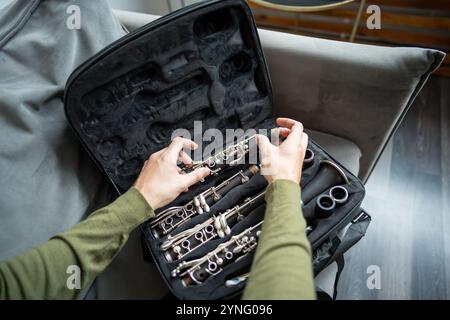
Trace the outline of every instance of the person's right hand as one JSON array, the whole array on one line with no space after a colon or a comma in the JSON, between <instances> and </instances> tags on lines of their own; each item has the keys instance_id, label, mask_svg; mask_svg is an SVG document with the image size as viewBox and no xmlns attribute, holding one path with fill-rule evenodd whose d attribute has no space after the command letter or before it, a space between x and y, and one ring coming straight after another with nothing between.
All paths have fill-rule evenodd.
<instances>
[{"instance_id":1,"label":"person's right hand","mask_svg":"<svg viewBox=\"0 0 450 320\"><path fill-rule=\"evenodd\" d=\"M144 165L142 170L134 185L140 192L151 206L155 210L168 204L176 198L182 191L187 191L189 187L202 180L210 174L209 168L199 168L185 175L177 165L177 160L180 160L186 164L192 163L192 159L183 151L183 146L192 150L198 147L196 143L190 140L184 138L176 137L169 146L151 155Z\"/></svg>"},{"instance_id":2,"label":"person's right hand","mask_svg":"<svg viewBox=\"0 0 450 320\"><path fill-rule=\"evenodd\" d=\"M260 135L257 136L257 142L259 150L261 162L261 172L270 183L276 180L283 179L291 180L297 183L300 183L303 162L308 142L308 135L303 132L303 126L300 122L286 118L278 118L277 123L280 127L278 129L280 135L287 138L278 146L273 145L266 136Z\"/></svg>"}]
</instances>

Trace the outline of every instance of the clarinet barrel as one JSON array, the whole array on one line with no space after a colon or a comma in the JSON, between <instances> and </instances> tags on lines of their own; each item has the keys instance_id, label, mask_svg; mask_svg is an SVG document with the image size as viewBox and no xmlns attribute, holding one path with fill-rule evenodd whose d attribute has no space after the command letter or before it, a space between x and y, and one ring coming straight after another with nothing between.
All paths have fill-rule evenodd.
<instances>
[{"instance_id":1,"label":"clarinet barrel","mask_svg":"<svg viewBox=\"0 0 450 320\"><path fill-rule=\"evenodd\" d=\"M302 200L305 205L314 198L322 193L326 190L336 185L346 184L349 183L348 179L345 174L343 170L334 163L325 159L320 162L320 167L318 172L311 182L304 187L302 191Z\"/></svg>"},{"instance_id":2,"label":"clarinet barrel","mask_svg":"<svg viewBox=\"0 0 450 320\"><path fill-rule=\"evenodd\" d=\"M317 198L316 203L316 215L318 219L325 219L331 216L336 207L336 203L334 199L331 196L327 195L321 195Z\"/></svg>"}]
</instances>

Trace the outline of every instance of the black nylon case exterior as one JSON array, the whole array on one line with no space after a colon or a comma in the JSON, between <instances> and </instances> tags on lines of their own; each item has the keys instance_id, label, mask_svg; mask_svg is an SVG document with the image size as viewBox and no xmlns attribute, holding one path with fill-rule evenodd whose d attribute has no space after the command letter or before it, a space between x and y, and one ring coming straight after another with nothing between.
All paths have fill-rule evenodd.
<instances>
[{"instance_id":1,"label":"black nylon case exterior","mask_svg":"<svg viewBox=\"0 0 450 320\"><path fill-rule=\"evenodd\" d=\"M67 82L65 98L65 110L68 121L81 142L97 165L106 175L119 194L126 192L136 179L144 162L153 153L169 144L172 132L175 128L187 128L195 139L199 136L194 131L194 121L202 121L203 129L217 128L223 131L228 128L271 128L276 126L270 116L272 109L272 89L266 64L251 11L244 0L201 2L174 12L136 30L113 43L76 69ZM221 299L235 297L241 293L245 284L230 288L224 287L225 280L248 271L253 257L252 253L228 266L218 275L209 279L202 285L183 287L179 279L171 277L170 272L180 261L168 263L163 256L159 247L162 241L153 237L146 222L141 226L146 246L172 293L180 299ZM364 187L360 181L315 143L310 140L309 147L315 155L312 165L302 171L302 193L322 182L315 178L322 167L321 161L326 160L337 164L348 178L349 200L335 211L331 217L320 221L308 237L314 250L360 214L360 205L364 197ZM256 175L248 182L235 188L211 207L211 213L196 216L173 232L177 233L242 202L245 197L254 195L266 187L266 180L260 175ZM260 204L245 218L232 227L232 234L223 239L211 241L182 260L188 260L204 255L224 240L263 219L265 206ZM170 206L183 204L199 193L236 173L242 165L224 171L221 175L209 178L178 197ZM328 192L329 187L325 187L302 207L306 221L313 221L316 196Z\"/></svg>"}]
</instances>

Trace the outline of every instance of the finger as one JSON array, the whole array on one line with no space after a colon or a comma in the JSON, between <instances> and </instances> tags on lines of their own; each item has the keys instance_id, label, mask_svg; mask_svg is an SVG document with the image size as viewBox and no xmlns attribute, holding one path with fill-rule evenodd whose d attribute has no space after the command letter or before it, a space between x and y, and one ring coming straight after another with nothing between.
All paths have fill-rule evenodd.
<instances>
[{"instance_id":1,"label":"finger","mask_svg":"<svg viewBox=\"0 0 450 320\"><path fill-rule=\"evenodd\" d=\"M167 147L166 154L166 155L170 161L176 162L180 154L180 152L184 147L189 149L192 150L196 149L198 146L196 143L191 140L185 138L177 137L175 138L174 138L171 144Z\"/></svg>"},{"instance_id":2,"label":"finger","mask_svg":"<svg viewBox=\"0 0 450 320\"><path fill-rule=\"evenodd\" d=\"M306 151L308 147L309 136L305 133L303 133L302 136L301 142L301 146L303 154L303 159L306 153Z\"/></svg>"},{"instance_id":3,"label":"finger","mask_svg":"<svg viewBox=\"0 0 450 320\"><path fill-rule=\"evenodd\" d=\"M288 136L282 144L283 145L293 147L300 147L303 130L303 127L301 123L296 123L291 129L291 130Z\"/></svg>"},{"instance_id":4,"label":"finger","mask_svg":"<svg viewBox=\"0 0 450 320\"><path fill-rule=\"evenodd\" d=\"M282 137L287 138L291 131L290 129L282 127L279 128L279 133Z\"/></svg>"},{"instance_id":5,"label":"finger","mask_svg":"<svg viewBox=\"0 0 450 320\"><path fill-rule=\"evenodd\" d=\"M271 128L270 135L270 141L274 146L278 146L280 143L280 135L281 137L280 129L282 128L276 127L272 129Z\"/></svg>"},{"instance_id":6,"label":"finger","mask_svg":"<svg viewBox=\"0 0 450 320\"><path fill-rule=\"evenodd\" d=\"M276 122L279 126L289 128L287 129L291 129L295 124L301 123L297 121L289 118L277 118Z\"/></svg>"},{"instance_id":7,"label":"finger","mask_svg":"<svg viewBox=\"0 0 450 320\"><path fill-rule=\"evenodd\" d=\"M196 169L188 174L182 175L182 178L184 182L184 188L188 188L193 185L201 181L207 177L210 173L210 169L203 167L201 168Z\"/></svg>"},{"instance_id":8,"label":"finger","mask_svg":"<svg viewBox=\"0 0 450 320\"><path fill-rule=\"evenodd\" d=\"M301 144L302 148L306 151L308 145L309 137L307 133L303 132L302 137Z\"/></svg>"},{"instance_id":9,"label":"finger","mask_svg":"<svg viewBox=\"0 0 450 320\"><path fill-rule=\"evenodd\" d=\"M276 127L271 130L271 141L273 145L278 146L279 146L282 141L288 136L291 130L287 128L281 127ZM280 138L281 136L281 140Z\"/></svg>"},{"instance_id":10,"label":"finger","mask_svg":"<svg viewBox=\"0 0 450 320\"><path fill-rule=\"evenodd\" d=\"M257 144L259 152L260 152L261 160L268 159L266 158L270 157L271 151L273 147L273 145L272 145L267 137L263 135L257 135Z\"/></svg>"},{"instance_id":11,"label":"finger","mask_svg":"<svg viewBox=\"0 0 450 320\"><path fill-rule=\"evenodd\" d=\"M183 151L184 150L180 151L178 160L182 162L183 164L188 165L192 164L193 162L192 158L185 152Z\"/></svg>"}]
</instances>

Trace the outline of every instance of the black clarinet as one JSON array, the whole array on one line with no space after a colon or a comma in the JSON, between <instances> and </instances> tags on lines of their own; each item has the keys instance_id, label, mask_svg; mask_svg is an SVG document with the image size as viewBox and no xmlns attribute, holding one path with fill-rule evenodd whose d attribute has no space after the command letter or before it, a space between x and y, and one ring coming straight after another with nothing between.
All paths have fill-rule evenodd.
<instances>
[{"instance_id":1,"label":"black clarinet","mask_svg":"<svg viewBox=\"0 0 450 320\"><path fill-rule=\"evenodd\" d=\"M240 171L231 177L217 185L208 189L196 196L189 202L182 206L171 207L157 214L155 218L150 223L151 230L154 237L159 238L164 236L185 223L192 217L210 211L210 206L221 199L227 193L239 185L244 184L249 181L251 177L258 173L259 169L258 165L252 165L244 170Z\"/></svg>"},{"instance_id":2,"label":"black clarinet","mask_svg":"<svg viewBox=\"0 0 450 320\"><path fill-rule=\"evenodd\" d=\"M190 172L198 168L204 167L208 167L211 171L211 175L217 175L225 168L235 166L239 164L243 164L245 161L245 157L249 154L251 141L255 141L256 135L246 138L235 144L231 145L227 147L223 150L214 155L209 157L203 161L195 162L191 165L186 165L181 168L186 173Z\"/></svg>"},{"instance_id":3,"label":"black clarinet","mask_svg":"<svg viewBox=\"0 0 450 320\"><path fill-rule=\"evenodd\" d=\"M172 272L172 277L180 277L184 287L203 284L209 278L218 274L228 265L238 261L256 249L263 222L262 221L257 224L232 237L227 241L218 245L215 249L199 259L181 262Z\"/></svg>"},{"instance_id":4,"label":"black clarinet","mask_svg":"<svg viewBox=\"0 0 450 320\"><path fill-rule=\"evenodd\" d=\"M176 235L169 235L166 240L162 243L161 248L164 253L166 260L170 262L182 258L200 247L204 244L216 238L223 238L231 233L231 227L233 226L259 205L264 203L264 196L267 191L264 191L251 198L247 198L243 203L221 214L214 216L199 224Z\"/></svg>"}]
</instances>

